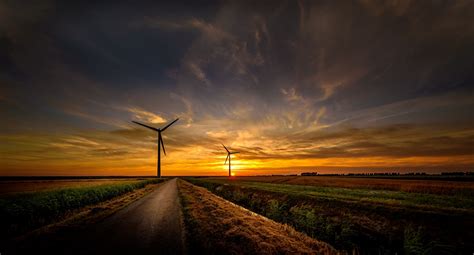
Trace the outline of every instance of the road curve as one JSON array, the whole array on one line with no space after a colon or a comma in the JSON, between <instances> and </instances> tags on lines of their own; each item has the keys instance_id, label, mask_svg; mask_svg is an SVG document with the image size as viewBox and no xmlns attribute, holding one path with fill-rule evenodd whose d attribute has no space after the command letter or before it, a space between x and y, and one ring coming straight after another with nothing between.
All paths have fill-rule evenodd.
<instances>
[{"instance_id":1,"label":"road curve","mask_svg":"<svg viewBox=\"0 0 474 255\"><path fill-rule=\"evenodd\" d=\"M184 235L182 223L182 217L177 188L177 179L175 178L164 183L155 190L143 198L137 201L98 224L91 226L87 240L83 245L89 248L78 253L81 254L184 254Z\"/></svg>"}]
</instances>

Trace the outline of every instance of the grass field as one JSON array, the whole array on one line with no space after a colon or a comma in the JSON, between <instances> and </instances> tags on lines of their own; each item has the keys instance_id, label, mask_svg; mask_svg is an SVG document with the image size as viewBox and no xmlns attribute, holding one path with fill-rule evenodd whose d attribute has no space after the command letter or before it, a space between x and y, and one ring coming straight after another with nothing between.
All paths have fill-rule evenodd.
<instances>
[{"instance_id":1,"label":"grass field","mask_svg":"<svg viewBox=\"0 0 474 255\"><path fill-rule=\"evenodd\" d=\"M127 179L123 178L118 179L75 179L43 180L12 180L0 181L0 197L17 193L24 192L33 192L53 190L57 189L66 188L88 187L93 186L108 184L115 184L120 183L135 182L140 179L134 178Z\"/></svg>"},{"instance_id":2,"label":"grass field","mask_svg":"<svg viewBox=\"0 0 474 255\"><path fill-rule=\"evenodd\" d=\"M313 186L347 188L358 188L378 190L385 190L400 191L416 193L438 194L445 195L457 195L474 196L474 180L470 177L444 177L440 176L410 177L397 176L393 177L350 177L328 176L250 176L248 177L237 177L239 181L263 182L270 183Z\"/></svg>"},{"instance_id":3,"label":"grass field","mask_svg":"<svg viewBox=\"0 0 474 255\"><path fill-rule=\"evenodd\" d=\"M473 252L474 246L471 242L474 238L474 196L470 195L472 191L470 183L456 182L460 184L451 190L444 190L442 181L436 180L419 181L418 185L411 180L333 177L329 178L309 177L240 177L236 178L200 178L188 179L193 183L204 187L224 198L277 221L289 224L315 238L329 243L338 249L363 253L400 253L409 254L432 253L448 254ZM456 185L448 181L448 185ZM409 186L411 190L404 190Z\"/></svg>"},{"instance_id":4,"label":"grass field","mask_svg":"<svg viewBox=\"0 0 474 255\"><path fill-rule=\"evenodd\" d=\"M2 239L21 234L33 229L56 221L60 219L65 215L75 210L111 199L143 187L149 184L155 184L163 181L163 179L151 178L147 179L121 180L103 180L97 181L95 180L80 182L80 184L69 188L62 188L63 182L59 186L57 181L49 182L52 185L48 187L44 182L39 182L42 191L30 192L25 191L5 194L0 198L0 226L2 230L1 237ZM29 182L28 189L32 185Z\"/></svg>"},{"instance_id":5,"label":"grass field","mask_svg":"<svg viewBox=\"0 0 474 255\"><path fill-rule=\"evenodd\" d=\"M338 254L335 250L325 243L313 239L296 231L291 227L277 223L254 214L230 203L225 200L214 195L205 189L180 180L178 184L186 223L188 245L190 254L316 254Z\"/></svg>"}]
</instances>

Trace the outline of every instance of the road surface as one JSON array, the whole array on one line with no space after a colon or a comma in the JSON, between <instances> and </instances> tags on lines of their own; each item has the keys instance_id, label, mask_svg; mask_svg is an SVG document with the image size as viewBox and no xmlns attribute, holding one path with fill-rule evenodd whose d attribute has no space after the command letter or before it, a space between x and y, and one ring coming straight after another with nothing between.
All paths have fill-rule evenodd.
<instances>
[{"instance_id":1,"label":"road surface","mask_svg":"<svg viewBox=\"0 0 474 255\"><path fill-rule=\"evenodd\" d=\"M94 228L95 232L92 236L92 241L97 242L90 253L106 253L137 254L182 254L184 249L182 219L177 187L177 179L172 179L161 185L156 190L105 220Z\"/></svg>"},{"instance_id":2,"label":"road surface","mask_svg":"<svg viewBox=\"0 0 474 255\"><path fill-rule=\"evenodd\" d=\"M154 191L107 218L101 222L84 227L81 231L63 235L55 238L54 242L47 241L48 245L43 247L44 241L27 248L29 254L33 249L38 252L46 252L49 254L183 254L185 251L183 224L181 210L178 196L177 183L177 179L172 179L162 184Z\"/></svg>"}]
</instances>

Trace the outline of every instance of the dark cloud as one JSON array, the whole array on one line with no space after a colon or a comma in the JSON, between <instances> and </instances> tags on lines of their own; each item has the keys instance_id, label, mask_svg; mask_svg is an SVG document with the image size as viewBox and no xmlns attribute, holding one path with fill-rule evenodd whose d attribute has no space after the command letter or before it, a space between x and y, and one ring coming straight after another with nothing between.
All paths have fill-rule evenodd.
<instances>
[{"instance_id":1,"label":"dark cloud","mask_svg":"<svg viewBox=\"0 0 474 255\"><path fill-rule=\"evenodd\" d=\"M1 149L11 166L16 161L32 160L57 167L66 160L98 162L104 157L109 165L134 168L151 162L156 136L131 124L132 119L160 126L176 117L182 120L166 136L165 143L176 156L170 156L176 170L191 161L204 167L209 166L204 157L220 158L220 142L242 150L241 158L258 162L268 160L306 160L303 165L325 163L322 159L379 157L409 165L412 157L439 158L425 165L454 166L453 160L472 155L473 106L474 6L473 1L300 1L274 1L158 2L154 1L128 2L49 1L31 2L4 1L0 3L0 117L8 124L0 126L1 138L8 141ZM123 163L127 157L131 163Z\"/></svg>"}]
</instances>

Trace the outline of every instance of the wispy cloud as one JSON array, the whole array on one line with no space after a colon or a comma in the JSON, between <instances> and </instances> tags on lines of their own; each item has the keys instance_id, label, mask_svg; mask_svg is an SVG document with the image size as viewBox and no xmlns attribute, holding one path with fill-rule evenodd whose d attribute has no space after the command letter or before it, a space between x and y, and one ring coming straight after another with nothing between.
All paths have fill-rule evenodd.
<instances>
[{"instance_id":1,"label":"wispy cloud","mask_svg":"<svg viewBox=\"0 0 474 255\"><path fill-rule=\"evenodd\" d=\"M304 102L305 100L302 95L301 95L297 93L295 88L293 87L292 87L288 89L282 88L281 91L283 95L284 95L286 100L290 102Z\"/></svg>"},{"instance_id":2,"label":"wispy cloud","mask_svg":"<svg viewBox=\"0 0 474 255\"><path fill-rule=\"evenodd\" d=\"M145 110L137 107L126 107L128 108L124 108L129 112L132 113L135 119L145 121L147 122L152 123L162 123L166 122L166 119L165 119L159 115Z\"/></svg>"},{"instance_id":3,"label":"wispy cloud","mask_svg":"<svg viewBox=\"0 0 474 255\"><path fill-rule=\"evenodd\" d=\"M204 85L209 86L213 85L212 84L210 80L207 77L205 73L201 67L197 64L192 62L188 62L187 65L189 69L190 72L194 75L197 80L201 81Z\"/></svg>"},{"instance_id":4,"label":"wispy cloud","mask_svg":"<svg viewBox=\"0 0 474 255\"><path fill-rule=\"evenodd\" d=\"M186 29L184 30L192 29L200 31L203 35L210 39L214 41L232 38L231 34L228 33L219 27L211 23L196 18L192 18L183 20L176 21L170 20L166 20L160 17L152 17L146 16L143 20L133 23L136 25L142 25L148 27L160 29L164 29L179 30Z\"/></svg>"}]
</instances>

